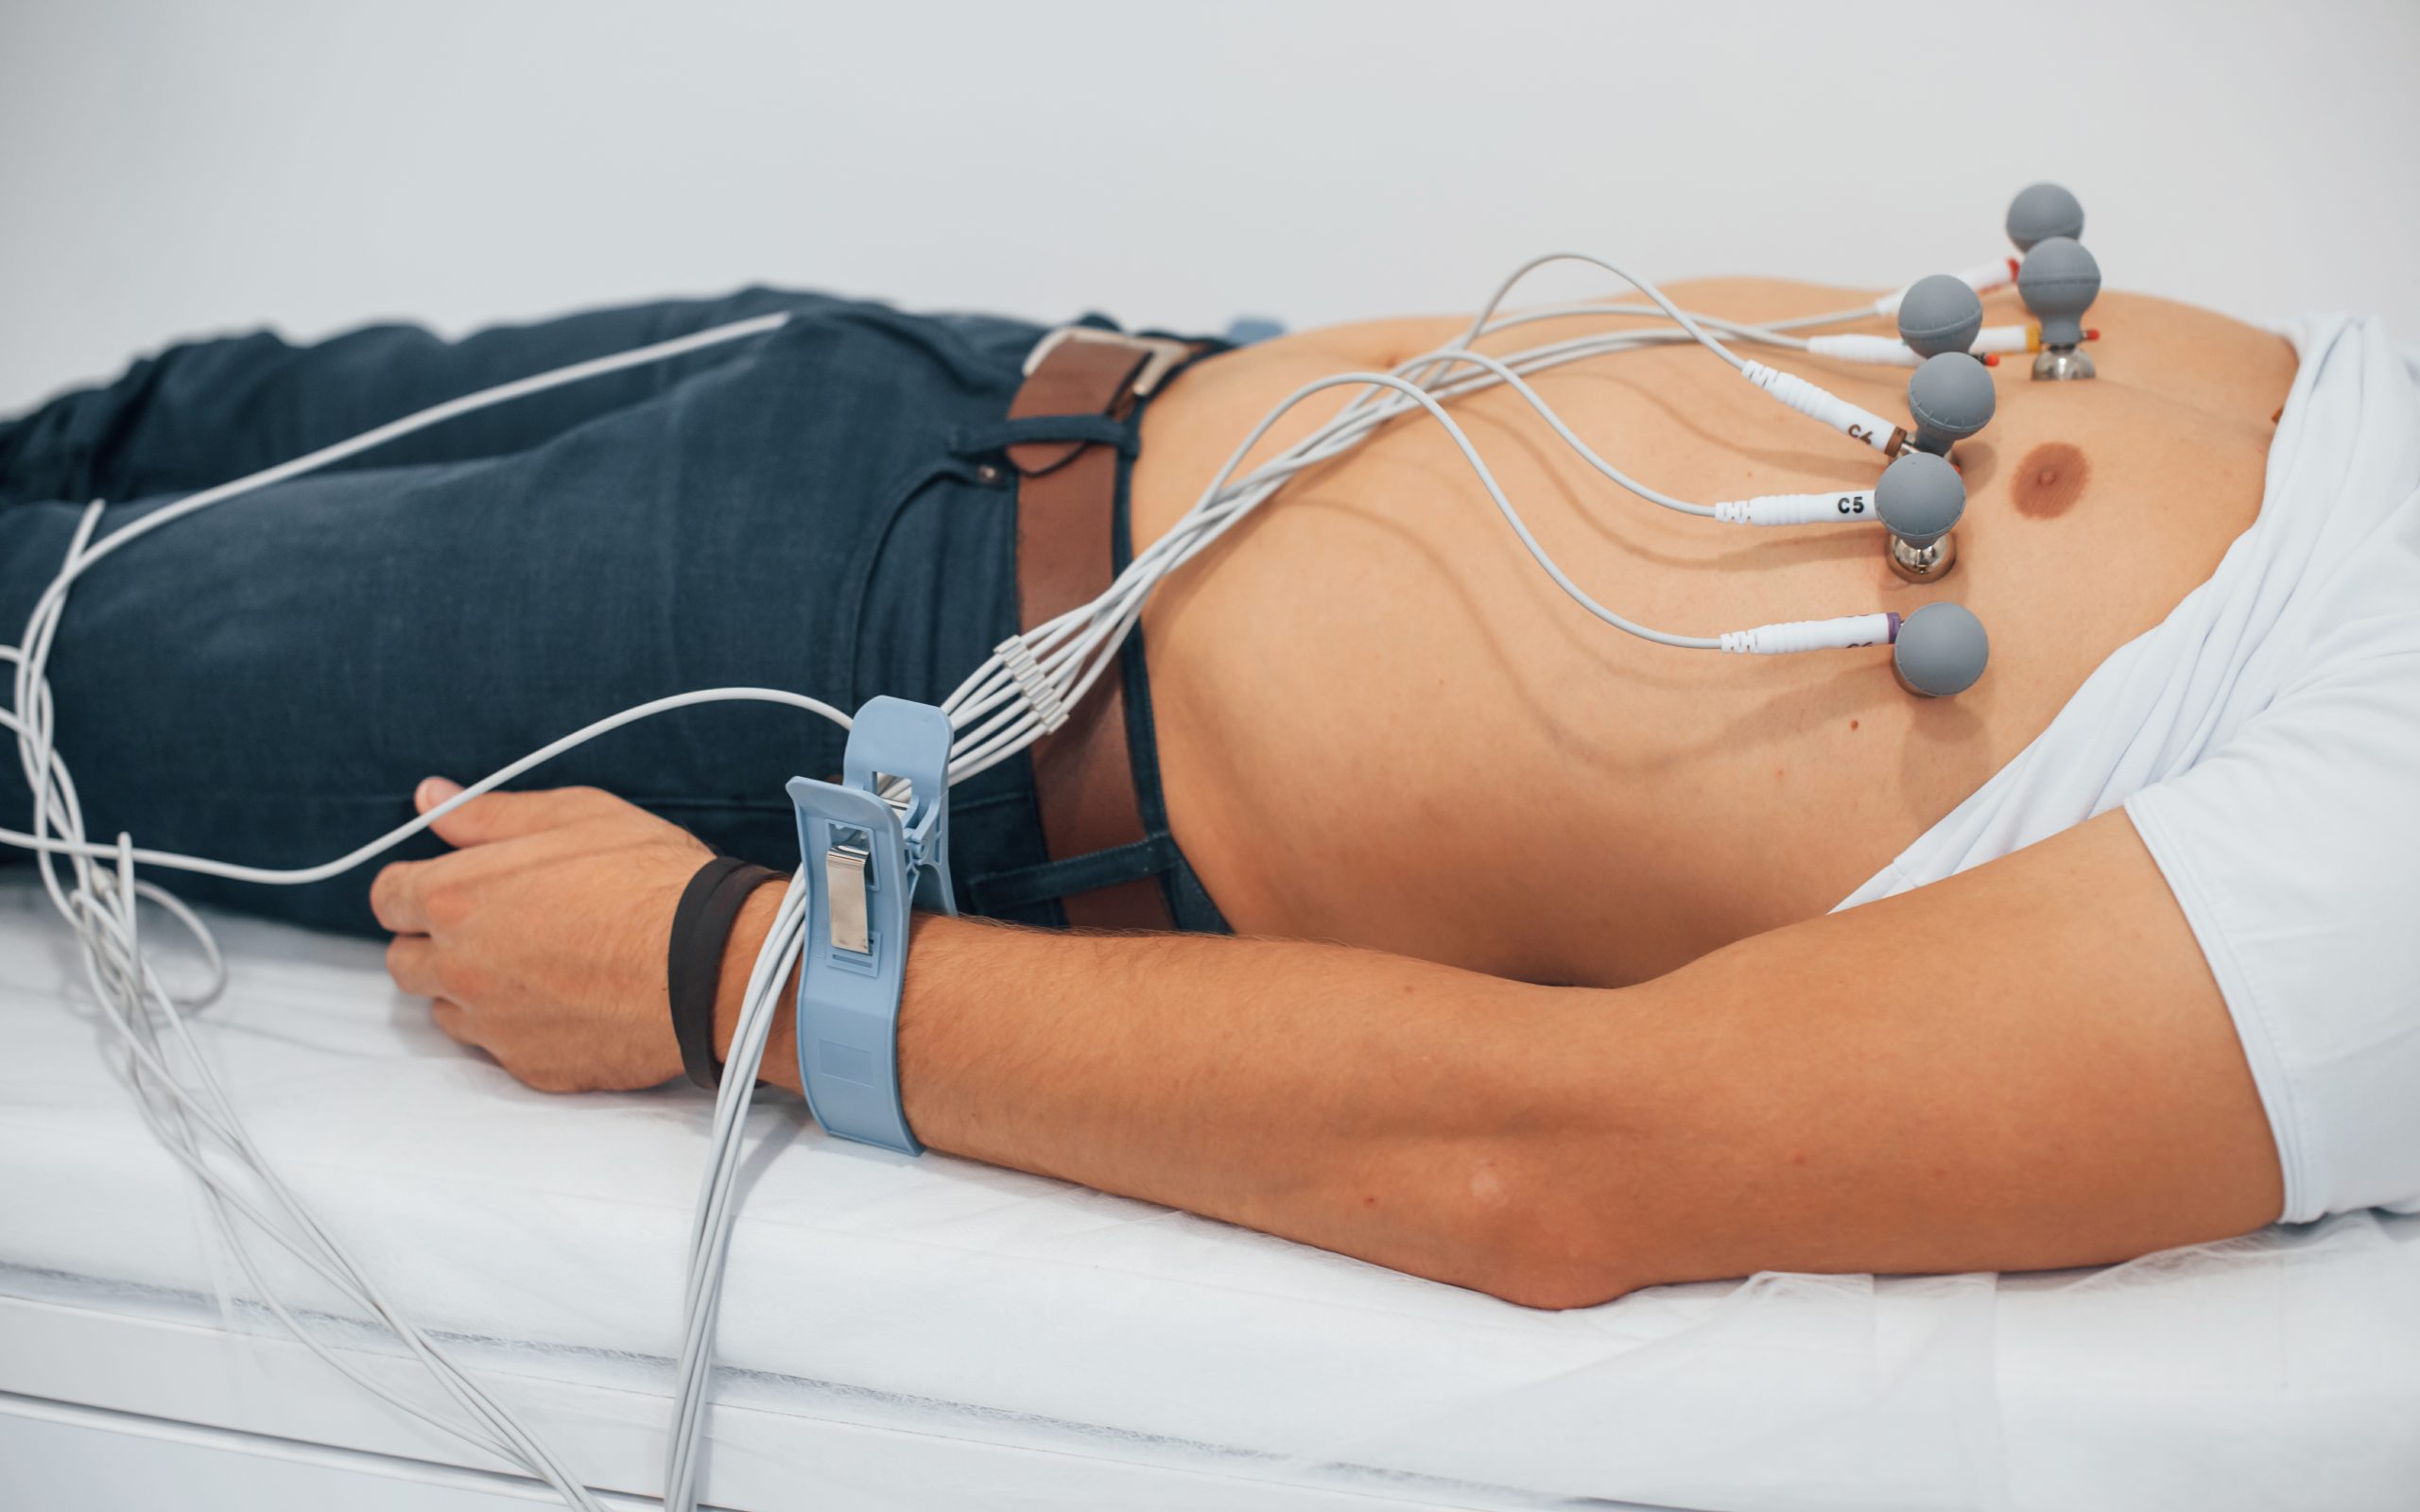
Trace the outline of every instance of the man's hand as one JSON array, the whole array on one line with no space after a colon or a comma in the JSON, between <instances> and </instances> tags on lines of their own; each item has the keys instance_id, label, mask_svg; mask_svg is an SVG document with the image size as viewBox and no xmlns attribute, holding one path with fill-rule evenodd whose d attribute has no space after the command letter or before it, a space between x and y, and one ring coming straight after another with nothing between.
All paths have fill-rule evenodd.
<instances>
[{"instance_id":1,"label":"man's hand","mask_svg":"<svg viewBox=\"0 0 2420 1512\"><path fill-rule=\"evenodd\" d=\"M371 902L380 923L397 935L387 954L389 972L403 991L431 998L435 1022L455 1040L483 1049L524 1084L547 1091L637 1089L669 1080L683 1069L668 1018L665 973L669 927L681 892L710 851L689 833L600 790L575 789L486 794L435 822L434 831L458 850L434 860L389 865L372 885ZM458 784L431 777L414 794L424 814L459 793Z\"/></svg>"}]
</instances>

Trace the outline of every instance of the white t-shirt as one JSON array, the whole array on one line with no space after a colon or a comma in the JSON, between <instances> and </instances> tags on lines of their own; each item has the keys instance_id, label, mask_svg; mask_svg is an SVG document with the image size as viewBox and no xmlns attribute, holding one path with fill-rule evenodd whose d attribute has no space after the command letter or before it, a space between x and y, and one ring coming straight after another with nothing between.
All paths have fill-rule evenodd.
<instances>
[{"instance_id":1,"label":"white t-shirt","mask_svg":"<svg viewBox=\"0 0 2420 1512\"><path fill-rule=\"evenodd\" d=\"M2228 1005L2267 1112L2284 1173L2286 1222L2371 1206L2420 1212L2420 355L2403 352L2374 320L2313 315L2283 328L2302 361L2270 453L2261 513L2217 567L2159 626L2110 655L2036 741L1840 906L1846 907L1923 885L2003 855L2122 803L2184 910Z\"/></svg>"}]
</instances>

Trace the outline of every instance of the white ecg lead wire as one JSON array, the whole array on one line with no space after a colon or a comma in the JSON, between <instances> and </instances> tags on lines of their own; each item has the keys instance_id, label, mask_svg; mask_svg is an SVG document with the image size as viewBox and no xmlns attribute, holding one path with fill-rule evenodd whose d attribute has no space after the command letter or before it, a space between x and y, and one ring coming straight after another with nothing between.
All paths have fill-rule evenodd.
<instances>
[{"instance_id":1,"label":"white ecg lead wire","mask_svg":"<svg viewBox=\"0 0 2420 1512\"><path fill-rule=\"evenodd\" d=\"M424 428L523 396L778 330L789 317L775 313L568 366L447 401L300 457L190 495L97 540L98 501L81 518L60 571L37 599L18 646L0 648L12 669L13 711L0 713L0 726L14 735L34 804L27 831L0 829L0 842L34 851L45 888L83 947L86 976L128 1057L128 1074L146 1122L200 1183L215 1221L265 1309L330 1366L419 1420L528 1470L577 1507L595 1508L595 1499L552 1453L380 1294L362 1268L271 1170L188 1035L182 1013L223 987L226 966L204 922L171 894L134 875L138 864L270 885L323 882L380 854L454 810L583 742L643 718L714 702L758 701L812 713L847 730L849 716L817 698L772 688L716 688L661 697L592 722L472 783L448 802L321 866L270 869L90 839L71 776L55 745L48 662L72 585L95 564L150 531L227 500L324 468ZM1858 317L1858 311L1754 326L1694 317L1610 262L1569 252L1534 260L1504 282L1461 342L1412 359L1391 373L1343 373L1302 387L1259 421L1178 524L1134 558L1099 598L1006 642L943 701L955 730L949 779L957 783L1030 746L1108 671L1155 585L1212 544L1305 469L1340 456L1394 420L1418 410L1439 422L1530 558L1575 604L1623 632L1675 648L1771 653L1887 639L1886 615L1785 624L1707 636L1680 635L1635 623L1588 595L1538 541L1443 403L1507 384L1597 472L1646 500L1696 515L1771 524L1781 506L1754 499L1737 507L1692 505L1636 483L1588 447L1519 374L1641 345L1693 338L1771 391L1774 385L1707 332L1796 349L1806 343L1781 333ZM737 1154L769 1033L804 939L804 873L792 877L752 969L707 1142L710 1156L693 1227L665 1490L666 1506L693 1506L720 1283L735 1216ZM280 1246L352 1304L387 1326L474 1424L458 1426L398 1396L347 1365L276 1297L243 1240L238 1219ZM1559 259L1591 263L1636 285L1679 330L1624 330L1495 357L1468 350L1477 337L1547 316L1495 316L1506 293L1532 269ZM191 1000L170 995L145 957L136 910L145 899L163 907L201 944L211 987ZM1362 390L1309 436L1239 479L1236 474L1276 421L1314 394L1347 386ZM270 1194L272 1209L252 1202L203 1152L206 1136ZM163 1056L164 1022L199 1083L188 1088ZM1596 305L1583 313L1648 313Z\"/></svg>"}]
</instances>

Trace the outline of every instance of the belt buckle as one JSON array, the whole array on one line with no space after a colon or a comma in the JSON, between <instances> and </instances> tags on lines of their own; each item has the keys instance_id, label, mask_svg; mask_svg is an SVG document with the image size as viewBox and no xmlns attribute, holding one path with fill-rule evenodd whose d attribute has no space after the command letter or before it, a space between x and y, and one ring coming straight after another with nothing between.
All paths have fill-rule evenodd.
<instances>
[{"instance_id":1,"label":"belt buckle","mask_svg":"<svg viewBox=\"0 0 2420 1512\"><path fill-rule=\"evenodd\" d=\"M1028 352L1023 367L1024 375L1029 378L1055 349L1070 340L1111 344L1145 354L1145 360L1130 381L1128 387L1136 398L1148 398L1174 368L1191 354L1192 344L1169 338L1144 336L1086 325L1064 325L1052 330Z\"/></svg>"}]
</instances>

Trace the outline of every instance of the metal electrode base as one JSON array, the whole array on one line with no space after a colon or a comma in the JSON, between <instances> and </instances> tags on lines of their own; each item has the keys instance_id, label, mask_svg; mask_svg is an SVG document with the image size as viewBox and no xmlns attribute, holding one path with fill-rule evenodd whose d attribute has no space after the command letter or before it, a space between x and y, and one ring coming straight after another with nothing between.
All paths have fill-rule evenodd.
<instances>
[{"instance_id":1,"label":"metal electrode base","mask_svg":"<svg viewBox=\"0 0 2420 1512\"><path fill-rule=\"evenodd\" d=\"M1892 570L1904 580L1918 583L1936 582L1948 575L1956 559L1955 534L1944 534L1927 545L1918 546L1896 535L1887 535L1886 556Z\"/></svg>"},{"instance_id":2,"label":"metal electrode base","mask_svg":"<svg viewBox=\"0 0 2420 1512\"><path fill-rule=\"evenodd\" d=\"M2077 347L2048 347L2035 357L2031 375L2037 380L2070 380L2090 379L2096 376L2096 368L2091 357Z\"/></svg>"}]
</instances>

